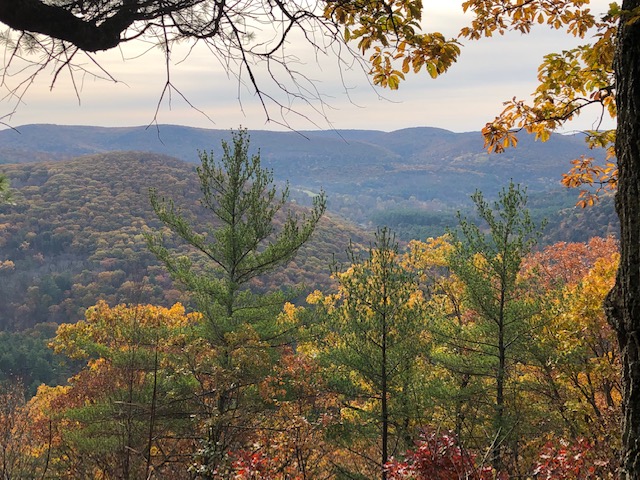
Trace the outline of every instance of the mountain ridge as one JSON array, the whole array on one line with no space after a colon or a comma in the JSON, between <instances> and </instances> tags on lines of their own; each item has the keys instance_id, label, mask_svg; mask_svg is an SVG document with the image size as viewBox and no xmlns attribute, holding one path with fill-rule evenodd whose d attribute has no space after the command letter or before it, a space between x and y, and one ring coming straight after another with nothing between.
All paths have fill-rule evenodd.
<instances>
[{"instance_id":1,"label":"mountain ridge","mask_svg":"<svg viewBox=\"0 0 640 480\"><path fill-rule=\"evenodd\" d=\"M278 132L264 130L250 130L252 152L260 151L263 165L274 170L275 180L288 182L297 187L314 191L324 188L330 194L346 195L355 192L399 200L415 197L422 201L440 199L453 205L468 204L468 196L478 188L491 196L510 180L524 184L534 191L558 190L560 177L570 167L569 160L590 152L579 136L553 136L547 143L535 142L531 136L522 136L518 147L500 155L488 154L484 149L480 132L457 133L434 127L412 127L389 132L359 129L327 131ZM169 125L126 127L62 126L51 124L32 124L0 131L0 163L22 163L34 161L70 159L81 155L105 153L111 151L142 151L172 156L191 163L198 163L198 150L212 150L218 157L221 153L221 141L231 141L231 131Z\"/></svg>"},{"instance_id":2,"label":"mountain ridge","mask_svg":"<svg viewBox=\"0 0 640 480\"><path fill-rule=\"evenodd\" d=\"M0 152L12 149L50 153L54 158L63 155L75 156L117 150L136 150L163 153L176 149L169 146L172 142L182 148L186 142L192 150L184 159L184 153L176 156L187 161L196 161L195 148L208 149L206 136L213 140L213 149L219 148L219 139L231 139L231 130L209 129L168 124L152 126L105 127L78 125L29 124L9 129L0 130ZM359 129L286 131L250 130L253 142L260 145L267 144L269 151L274 150L270 136L282 149L282 139L287 139L290 145L314 147L319 140L350 149L350 142L375 146L399 155L407 153L407 144L412 154L432 145L434 137L440 145L445 136L448 144L455 140L473 144L474 150L483 151L481 132L454 132L436 127L411 127L390 131ZM575 136L555 135L548 144L569 143L575 145ZM426 143L418 142L419 150L415 149L416 139L429 139ZM193 139L201 140L199 146L193 145Z\"/></svg>"}]
</instances>

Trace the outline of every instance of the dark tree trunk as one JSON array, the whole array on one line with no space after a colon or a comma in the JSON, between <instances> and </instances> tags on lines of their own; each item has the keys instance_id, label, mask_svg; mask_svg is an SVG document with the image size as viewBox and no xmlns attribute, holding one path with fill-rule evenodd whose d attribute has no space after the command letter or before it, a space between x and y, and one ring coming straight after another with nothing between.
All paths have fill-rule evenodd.
<instances>
[{"instance_id":1,"label":"dark tree trunk","mask_svg":"<svg viewBox=\"0 0 640 480\"><path fill-rule=\"evenodd\" d=\"M387 480L387 474L385 466L389 460L388 448L389 438L389 421L388 398L388 384L387 357L387 336L389 326L387 320L387 314L385 310L382 314L382 338L381 351L382 355L381 364L381 400L382 432L382 456L381 461L382 465L381 480ZM386 293L386 283L383 286L383 295L384 307L385 309L389 299Z\"/></svg>"},{"instance_id":2,"label":"dark tree trunk","mask_svg":"<svg viewBox=\"0 0 640 480\"><path fill-rule=\"evenodd\" d=\"M639 340L640 328L640 23L635 16L634 10L640 8L640 0L624 0L621 8L630 14L622 17L619 28L615 58L616 89L618 114L616 152L619 169L619 182L616 197L616 206L621 226L621 257L615 285L608 297L606 303L608 318L618 337L622 368L623 411L621 466L620 478L626 480L640 480L640 344Z\"/></svg>"},{"instance_id":3,"label":"dark tree trunk","mask_svg":"<svg viewBox=\"0 0 640 480\"><path fill-rule=\"evenodd\" d=\"M502 271L501 280L501 285L499 315L497 320L498 334L498 369L496 375L496 398L494 426L494 435L492 453L492 461L494 469L498 472L502 472L504 465L504 441L506 437L505 426L505 403L504 392L506 380L506 357L505 332L506 322L505 313L507 273Z\"/></svg>"}]
</instances>

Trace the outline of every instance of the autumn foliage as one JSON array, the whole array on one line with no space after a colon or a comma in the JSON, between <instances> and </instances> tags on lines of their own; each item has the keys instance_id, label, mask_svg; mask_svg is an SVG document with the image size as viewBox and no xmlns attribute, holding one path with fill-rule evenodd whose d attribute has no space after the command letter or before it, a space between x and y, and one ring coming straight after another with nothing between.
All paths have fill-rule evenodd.
<instances>
[{"instance_id":1,"label":"autumn foliage","mask_svg":"<svg viewBox=\"0 0 640 480\"><path fill-rule=\"evenodd\" d=\"M386 465L390 480L414 479L419 480L452 480L457 479L480 480L491 480L495 478L492 469L487 466L477 466L477 460L475 455L466 451L458 444L454 434L450 432L423 432L417 444L415 449L407 452L403 461L393 460Z\"/></svg>"},{"instance_id":2,"label":"autumn foliage","mask_svg":"<svg viewBox=\"0 0 640 480\"><path fill-rule=\"evenodd\" d=\"M593 239L587 244L555 244L526 255L518 275L523 285L529 285L528 298L540 305L525 357L521 350L510 360L506 404L516 412L517 427L509 436L509 447L503 451L505 470L496 472L490 460L492 417L490 377L475 374L492 365L455 340L479 327L478 316L467 299L465 281L453 273L448 264L453 247L449 236L411 244L408 249L391 254L394 276L378 285L381 272L375 250L370 265L365 263L339 273L344 284L338 294L317 292L309 299L318 306L287 303L275 320L281 329L295 331L296 343L271 347L268 351L249 329L239 329L229 338L246 375L226 373L220 366L220 350L202 337L203 318L178 304L169 309L150 305L120 305L112 307L101 301L87 311L85 320L60 326L51 344L56 353L86 363L69 381L67 385L41 386L33 399L25 401L17 389L5 388L0 395L0 447L5 469L45 478L102 478L329 479L346 472L383 472L388 480L526 478L555 480L613 478L616 471L617 431L621 395L614 336L599 306L613 281L618 255L614 239ZM401 310L415 317L411 322L388 316L390 331L388 356L393 362L386 389L387 410L382 410L376 390L380 385L365 362L375 360L376 338L358 339L358 330L340 330L319 322L327 315L336 315L335 320L366 314L355 325L372 323L385 306L364 293L376 285L393 287L406 296ZM198 458L217 427L225 449L214 470L204 469ZM216 389L223 384L241 396L243 408L227 407L217 424L210 419L220 411ZM379 412L387 412L390 460L383 469L380 462ZM233 382L247 380L243 391L233 390ZM356 353L365 346L370 355L356 358ZM403 347L412 351L411 357L402 356ZM411 336L401 337L396 325ZM256 382L252 372L263 372Z\"/></svg>"},{"instance_id":3,"label":"autumn foliage","mask_svg":"<svg viewBox=\"0 0 640 480\"><path fill-rule=\"evenodd\" d=\"M588 245L558 245L532 255L535 232L523 192L511 185L492 209L479 192L473 198L484 228L462 218L458 230L446 239L412 244L409 253L401 253L384 228L364 261L351 254L351 266L334 272L339 291L313 293L305 307L285 306L284 323L272 313L283 304L281 294L256 296L247 281L286 263L311 234L325 208L322 194L305 226L288 216L279 235L272 231L274 216L288 196L272 205L271 174L250 166L257 176L225 181L236 169L209 168L213 183L202 182L204 201L228 226L197 234L169 203L152 194L153 207L165 224L227 273L221 279L210 266L192 276L190 258L167 251L162 235L146 237L167 268L187 287L203 315L153 306L98 304L87 311L86 321L60 327L52 345L56 352L87 363L66 385L42 387L30 402L1 413L5 472L11 459L33 460L31 476L66 478L255 478L508 479L564 479L615 478L618 466L610 459L622 457L621 477L638 475L637 378L637 205L637 113L636 96L638 2L612 3L600 18L590 11L587 0L462 1L472 20L453 37L421 30L423 6L419 0L367 1L324 2L318 12L288 13L280 2L262 17L274 20L279 10L290 23L271 57L284 43L287 32L309 16L328 29L330 41L355 42L375 85L396 89L409 72L426 71L432 78L444 73L457 61L462 42L513 31L527 34L538 23L588 42L544 57L531 103L513 97L482 131L487 151L499 153L518 144L517 131L526 131L542 142L589 107L597 107L601 119L620 119L619 131L601 129L598 123L584 133L588 147L606 149L604 164L586 156L576 159L562 183L582 189L580 206L592 205L600 192L621 186L616 205L622 221L622 262L612 240L594 240ZM73 315L58 298L71 277L58 274L28 293L29 310ZM166 47L173 38L208 39L218 35L218 21L208 33L187 27L201 18L178 5L172 11L180 36L157 36ZM124 271L113 270L114 258L100 258L99 280L122 290ZM236 62L246 68L260 98L245 47L230 42L241 53ZM37 235L29 231L17 248L26 252ZM86 306L93 304L92 290L77 286ZM617 332L608 324L601 308L608 292L610 320ZM242 225L236 206L256 217ZM58 231L59 247L78 238ZM26 32L13 47L18 54L21 41L38 46ZM623 442L618 438L621 404L624 408ZM15 391L6 391L4 405L15 405ZM161 21L157 31L172 34L170 26ZM228 193L225 202L216 202L215 193ZM235 25L220 4L220 17ZM254 191L251 203L242 201L243 194ZM52 50L43 64L62 55ZM126 285L130 299L136 285ZM209 162L205 153L201 178ZM291 75L286 59L279 63ZM43 262L36 253L29 261Z\"/></svg>"},{"instance_id":4,"label":"autumn foliage","mask_svg":"<svg viewBox=\"0 0 640 480\"><path fill-rule=\"evenodd\" d=\"M579 439L570 444L563 440L547 443L541 451L533 472L536 477L542 480L580 480L613 478L610 468L611 464L614 460L610 458L602 458L589 442L584 439Z\"/></svg>"}]
</instances>

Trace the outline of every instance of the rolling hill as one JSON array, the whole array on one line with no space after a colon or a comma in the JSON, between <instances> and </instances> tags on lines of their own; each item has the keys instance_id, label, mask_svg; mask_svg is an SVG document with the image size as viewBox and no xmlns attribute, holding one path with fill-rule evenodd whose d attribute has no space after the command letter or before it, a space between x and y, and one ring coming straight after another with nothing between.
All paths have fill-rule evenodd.
<instances>
[{"instance_id":1,"label":"rolling hill","mask_svg":"<svg viewBox=\"0 0 640 480\"><path fill-rule=\"evenodd\" d=\"M389 132L358 130L287 132L251 131L252 148L260 151L264 165L273 169L277 180L288 180L296 187L316 190L322 187L330 194L350 195L376 194L391 198L445 201L449 203L465 203L469 195L477 189L492 193L510 179L525 184L533 191L546 191L557 188L562 173L568 169L568 161L588 152L580 136L555 136L547 143L535 142L530 136L523 136L518 147L500 155L490 155L484 152L480 132L454 133L443 129L420 127ZM81 155L121 151L146 151L172 156L188 162L198 162L198 150L212 150L219 154L221 140L230 140L230 132L177 126L103 128L82 126L27 125L0 131L0 163L20 163L32 161L69 159Z\"/></svg>"},{"instance_id":2,"label":"rolling hill","mask_svg":"<svg viewBox=\"0 0 640 480\"><path fill-rule=\"evenodd\" d=\"M155 186L161 194L173 199L197 223L212 221L199 204L200 192L194 166L170 157L136 152L119 152L79 157L71 160L1 166L0 171L8 175L15 190L15 205L0 205L0 299L0 329L21 329L44 321L67 322L82 318L84 309L103 298L112 304L123 302L149 303L165 305L188 300L172 284L165 270L147 250L143 232L161 228L148 200L148 189ZM326 215L312 241L286 269L256 283L256 289L305 284L310 288L328 285L329 267L334 254L343 254L351 239L366 243L363 232L336 216ZM185 254L190 252L177 242L175 248Z\"/></svg>"}]
</instances>

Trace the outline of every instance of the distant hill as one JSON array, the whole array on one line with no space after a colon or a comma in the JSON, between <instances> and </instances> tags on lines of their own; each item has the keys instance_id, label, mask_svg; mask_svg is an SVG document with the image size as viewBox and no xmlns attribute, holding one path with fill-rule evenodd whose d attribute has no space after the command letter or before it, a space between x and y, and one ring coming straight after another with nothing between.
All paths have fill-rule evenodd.
<instances>
[{"instance_id":1,"label":"distant hill","mask_svg":"<svg viewBox=\"0 0 640 480\"><path fill-rule=\"evenodd\" d=\"M329 198L329 208L356 223L371 229L382 219L389 219L389 212L419 212L454 217L456 210L470 205L469 197L477 188L490 198L511 180L526 186L530 195L542 194L554 203L561 197L564 203L554 206L555 210L569 208L576 202L574 193L566 194L560 183L561 175L569 169L569 161L583 154L599 154L588 150L580 136L553 136L547 143L535 142L531 136L521 136L518 147L499 155L489 155L484 150L480 132L456 133L437 128L417 127L390 132L357 130L284 132L250 131L253 150L260 150L264 165L273 169L277 181L290 181L293 197L302 204L323 187ZM25 125L13 130L0 130L0 163L21 163L48 160L57 161L88 154L100 154L116 151L143 151L172 156L193 163L198 162L198 150L211 150L220 155L222 140L230 141L230 131L203 129L170 125L110 128L83 126Z\"/></svg>"},{"instance_id":2,"label":"distant hill","mask_svg":"<svg viewBox=\"0 0 640 480\"><path fill-rule=\"evenodd\" d=\"M15 204L0 207L0 329L21 329L44 321L67 322L82 318L84 310L102 298L113 304L121 302L138 302L165 305L188 300L173 285L164 269L148 251L142 233L161 227L149 204L148 189L156 186L160 194L172 199L199 223L212 221L199 205L200 192L194 166L173 158L150 153L120 152L88 156L54 162L19 164L0 166L0 172L8 175L15 190ZM363 232L335 216L327 215L309 246L304 248L286 270L277 272L267 280L259 278L255 288L278 288L306 283L307 289L327 286L329 282L329 266L335 253L340 258L351 240L366 243ZM176 248L185 254L190 251L177 243Z\"/></svg>"},{"instance_id":3,"label":"distant hill","mask_svg":"<svg viewBox=\"0 0 640 480\"><path fill-rule=\"evenodd\" d=\"M380 188L383 193L424 199L439 198L442 194L463 200L477 188L491 191L511 178L538 190L545 190L557 186L561 174L567 170L568 160L588 152L580 136L554 136L548 143L536 142L529 136L522 137L517 148L500 155L489 155L484 152L480 132L456 133L436 128L420 127L391 132L356 130L285 132L251 131L252 147L260 150L264 163L273 169L277 179L288 179L293 185L312 188L323 187L329 191L350 192L355 185L361 189ZM198 162L197 150L212 150L219 153L221 140L230 140L230 132L169 125L154 127L130 127L110 128L82 126L27 125L0 131L0 163L20 163L33 161L69 159L81 155L119 151L145 151L168 155L190 162Z\"/></svg>"}]
</instances>

